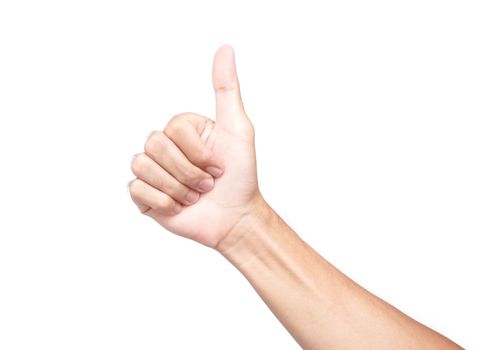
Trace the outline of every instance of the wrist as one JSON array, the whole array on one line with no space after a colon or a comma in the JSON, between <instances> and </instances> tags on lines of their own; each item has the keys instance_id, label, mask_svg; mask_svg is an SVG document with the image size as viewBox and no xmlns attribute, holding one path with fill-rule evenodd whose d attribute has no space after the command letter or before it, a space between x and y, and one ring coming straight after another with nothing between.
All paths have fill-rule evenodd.
<instances>
[{"instance_id":1,"label":"wrist","mask_svg":"<svg viewBox=\"0 0 490 350\"><path fill-rule=\"evenodd\" d=\"M249 207L224 238L216 245L215 249L234 265L241 265L255 258L260 255L264 248L264 243L267 239L267 232L271 226L276 224L280 219L271 207L267 203L259 193Z\"/></svg>"}]
</instances>

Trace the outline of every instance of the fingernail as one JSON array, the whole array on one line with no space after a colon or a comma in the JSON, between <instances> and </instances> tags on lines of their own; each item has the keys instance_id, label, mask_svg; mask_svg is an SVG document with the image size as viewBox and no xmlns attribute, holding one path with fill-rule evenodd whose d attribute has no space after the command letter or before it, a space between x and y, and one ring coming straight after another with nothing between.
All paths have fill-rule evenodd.
<instances>
[{"instance_id":1,"label":"fingernail","mask_svg":"<svg viewBox=\"0 0 490 350\"><path fill-rule=\"evenodd\" d=\"M210 174L215 177L219 177L223 172L223 170L217 167L211 166L207 168L206 167L206 171Z\"/></svg>"},{"instance_id":2,"label":"fingernail","mask_svg":"<svg viewBox=\"0 0 490 350\"><path fill-rule=\"evenodd\" d=\"M181 211L183 207L182 206L180 203L175 203L174 209L174 213L177 214Z\"/></svg>"},{"instance_id":3,"label":"fingernail","mask_svg":"<svg viewBox=\"0 0 490 350\"><path fill-rule=\"evenodd\" d=\"M212 189L214 185L214 181L213 178L209 178L202 180L198 185L198 189L204 192L208 191Z\"/></svg>"},{"instance_id":4,"label":"fingernail","mask_svg":"<svg viewBox=\"0 0 490 350\"><path fill-rule=\"evenodd\" d=\"M193 191L189 191L185 198L186 202L190 204L191 204L195 203L198 199L199 198L199 194L197 192Z\"/></svg>"}]
</instances>

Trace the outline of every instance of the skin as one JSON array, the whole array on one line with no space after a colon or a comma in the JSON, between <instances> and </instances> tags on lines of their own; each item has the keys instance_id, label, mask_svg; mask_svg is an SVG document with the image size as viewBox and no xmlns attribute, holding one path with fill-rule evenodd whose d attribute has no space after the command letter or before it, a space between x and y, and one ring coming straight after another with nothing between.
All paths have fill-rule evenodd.
<instances>
[{"instance_id":1,"label":"skin","mask_svg":"<svg viewBox=\"0 0 490 350\"><path fill-rule=\"evenodd\" d=\"M144 147L145 151L134 158L131 166L136 178L129 185L131 197L141 212L152 218L169 231L217 250L245 276L271 310L299 344L306 349L462 349L457 344L409 317L355 283L322 257L298 236L265 201L258 188L253 126L246 114L242 103L233 50L230 46L222 46L216 53L213 64L212 78L216 96L216 121L194 113L182 113L172 118L163 131L156 131L151 134Z\"/></svg>"}]
</instances>

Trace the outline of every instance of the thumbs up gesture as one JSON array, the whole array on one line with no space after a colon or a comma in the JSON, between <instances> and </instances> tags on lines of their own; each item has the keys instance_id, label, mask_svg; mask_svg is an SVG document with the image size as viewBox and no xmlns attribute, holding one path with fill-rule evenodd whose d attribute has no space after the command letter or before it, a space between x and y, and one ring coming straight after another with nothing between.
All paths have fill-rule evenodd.
<instances>
[{"instance_id":1,"label":"thumbs up gesture","mask_svg":"<svg viewBox=\"0 0 490 350\"><path fill-rule=\"evenodd\" d=\"M182 113L172 118L163 131L154 131L145 143L144 152L135 157L131 166L136 179L131 182L129 188L132 199L142 213L152 218L165 228L174 233L214 248L242 221L264 203L258 188L254 142L254 129L245 112L241 98L233 51L230 46L222 46L216 53L214 58L212 76L216 99L216 120L192 113Z\"/></svg>"}]
</instances>

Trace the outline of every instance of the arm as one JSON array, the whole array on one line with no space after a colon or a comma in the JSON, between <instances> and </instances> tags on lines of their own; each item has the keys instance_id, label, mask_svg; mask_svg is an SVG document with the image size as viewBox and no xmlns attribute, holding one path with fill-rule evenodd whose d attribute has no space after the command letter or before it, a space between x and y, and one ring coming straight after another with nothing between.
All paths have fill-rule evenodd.
<instances>
[{"instance_id":1,"label":"arm","mask_svg":"<svg viewBox=\"0 0 490 350\"><path fill-rule=\"evenodd\" d=\"M289 332L304 349L461 349L458 345L441 335L412 319L355 283L323 258L297 235L264 201L241 220L217 248L248 280L271 310Z\"/></svg>"},{"instance_id":2,"label":"arm","mask_svg":"<svg viewBox=\"0 0 490 350\"><path fill-rule=\"evenodd\" d=\"M254 129L243 108L232 48L225 46L217 51L213 66L213 83L216 94L216 121L190 112L175 116L163 130L152 133L145 145L145 151L133 159L132 169L137 178L129 184L131 197L142 213L152 218L170 231L215 249L231 262L248 280L279 320L304 349L353 349L364 348L387 349L461 349L457 345L441 335L420 324L365 290L340 272L305 243L267 204L260 193L257 180L254 141Z\"/></svg>"}]
</instances>

